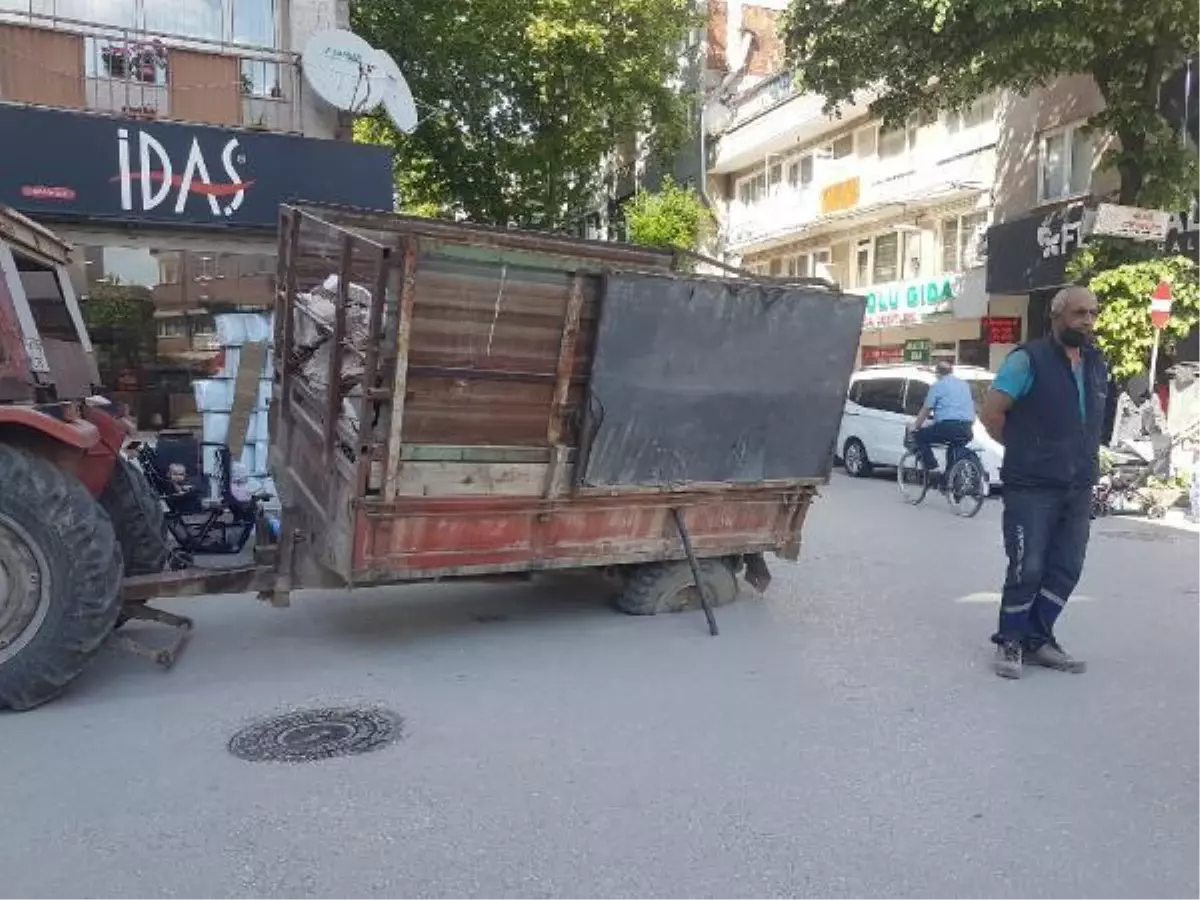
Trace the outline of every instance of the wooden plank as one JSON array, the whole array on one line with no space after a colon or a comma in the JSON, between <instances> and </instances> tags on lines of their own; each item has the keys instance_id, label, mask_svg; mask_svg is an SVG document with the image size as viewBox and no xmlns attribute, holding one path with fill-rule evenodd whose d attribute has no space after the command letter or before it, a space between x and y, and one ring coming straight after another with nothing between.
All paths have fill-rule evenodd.
<instances>
[{"instance_id":1,"label":"wooden plank","mask_svg":"<svg viewBox=\"0 0 1200 900\"><path fill-rule=\"evenodd\" d=\"M546 448L496 445L479 446L463 445L410 444L403 446L401 457L405 461L443 462L514 463L545 463L549 461L549 454Z\"/></svg>"},{"instance_id":2,"label":"wooden plank","mask_svg":"<svg viewBox=\"0 0 1200 900\"><path fill-rule=\"evenodd\" d=\"M372 394L376 387L375 383L380 370L379 361L381 350L381 333L384 311L388 301L387 291L393 270L390 264L391 248L381 247L376 252L376 270L373 284L372 305L369 316L364 373L361 388L362 397L360 412L358 451L359 455L355 493L357 497L365 496L370 487L372 461L375 436L372 424L374 417Z\"/></svg>"},{"instance_id":3,"label":"wooden plank","mask_svg":"<svg viewBox=\"0 0 1200 900\"><path fill-rule=\"evenodd\" d=\"M390 502L396 496L401 465L402 435L408 372L409 346L412 328L417 261L417 240L410 236L403 240L402 271L402 284L400 292L396 340L396 354L389 428L388 446L384 484L384 497Z\"/></svg>"},{"instance_id":4,"label":"wooden plank","mask_svg":"<svg viewBox=\"0 0 1200 900\"><path fill-rule=\"evenodd\" d=\"M84 40L82 36L43 28L29 28L6 24L0 26L0 99L13 102L80 109L86 105L84 85ZM4 9L13 10L12 4L4 4Z\"/></svg>"},{"instance_id":5,"label":"wooden plank","mask_svg":"<svg viewBox=\"0 0 1200 900\"><path fill-rule=\"evenodd\" d=\"M290 388L295 377L290 363L295 343L294 300L297 289L295 265L299 238L300 214L286 209L283 215L282 250L277 277L281 290L276 303L276 328L279 334L276 344L276 367L279 374L280 405L281 409L278 419L283 425L282 436L286 438L292 401Z\"/></svg>"},{"instance_id":6,"label":"wooden plank","mask_svg":"<svg viewBox=\"0 0 1200 900\"><path fill-rule=\"evenodd\" d=\"M407 462L402 468L397 484L397 497L519 496L534 497L541 493L547 467L546 463Z\"/></svg>"},{"instance_id":7,"label":"wooden plank","mask_svg":"<svg viewBox=\"0 0 1200 900\"><path fill-rule=\"evenodd\" d=\"M242 116L242 95L238 57L228 55L172 48L170 52L169 104L171 118L184 121L222 125L240 125Z\"/></svg>"},{"instance_id":8,"label":"wooden plank","mask_svg":"<svg viewBox=\"0 0 1200 900\"><path fill-rule=\"evenodd\" d=\"M347 307L349 302L350 273L353 257L353 238L346 234L342 240L338 289L334 313L333 332L329 344L329 359L327 373L327 389L323 452L324 459L327 465L331 464L335 450L337 425L341 412L342 389L341 382L342 358L342 346L345 336Z\"/></svg>"},{"instance_id":9,"label":"wooden plank","mask_svg":"<svg viewBox=\"0 0 1200 900\"><path fill-rule=\"evenodd\" d=\"M577 271L572 280L561 336L556 371L554 392L547 427L547 441L551 449L551 460L546 472L543 493L547 499L554 499L563 493L564 485L563 472L566 462L568 448L562 443L563 421L571 385L576 345L584 296L583 291L583 276Z\"/></svg>"},{"instance_id":10,"label":"wooden plank","mask_svg":"<svg viewBox=\"0 0 1200 900\"><path fill-rule=\"evenodd\" d=\"M227 442L232 460L239 460L243 451L251 414L255 412L258 394L258 388L265 359L266 347L265 342L252 342L242 346L239 361L239 365L234 384L234 394L227 437Z\"/></svg>"}]
</instances>

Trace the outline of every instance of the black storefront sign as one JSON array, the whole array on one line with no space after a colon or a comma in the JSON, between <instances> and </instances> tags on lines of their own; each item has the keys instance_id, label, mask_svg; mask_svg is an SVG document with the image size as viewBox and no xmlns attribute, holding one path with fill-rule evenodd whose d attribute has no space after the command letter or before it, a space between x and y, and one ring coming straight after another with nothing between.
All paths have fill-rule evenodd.
<instances>
[{"instance_id":1,"label":"black storefront sign","mask_svg":"<svg viewBox=\"0 0 1200 900\"><path fill-rule=\"evenodd\" d=\"M1200 260L1200 195L1198 195L1187 212L1172 213L1164 248L1166 255L1184 255L1196 260Z\"/></svg>"},{"instance_id":2,"label":"black storefront sign","mask_svg":"<svg viewBox=\"0 0 1200 900\"><path fill-rule=\"evenodd\" d=\"M128 223L233 228L276 228L280 203L301 200L375 209L393 208L392 152L383 147L217 127L126 119L0 104L0 201L35 217Z\"/></svg>"},{"instance_id":3,"label":"black storefront sign","mask_svg":"<svg viewBox=\"0 0 1200 900\"><path fill-rule=\"evenodd\" d=\"M1060 286L1066 282L1065 270L1070 254L1081 244L1084 208L1083 204L1075 204L1042 214L1025 217L990 227L987 234L986 289L988 293L1018 295Z\"/></svg>"}]
</instances>

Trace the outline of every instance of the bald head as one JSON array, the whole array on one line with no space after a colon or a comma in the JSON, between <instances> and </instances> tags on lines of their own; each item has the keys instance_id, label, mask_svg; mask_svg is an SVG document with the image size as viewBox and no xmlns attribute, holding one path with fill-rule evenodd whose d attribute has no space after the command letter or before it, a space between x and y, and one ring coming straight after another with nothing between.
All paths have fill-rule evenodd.
<instances>
[{"instance_id":1,"label":"bald head","mask_svg":"<svg viewBox=\"0 0 1200 900\"><path fill-rule=\"evenodd\" d=\"M1095 296L1087 287L1072 285L1062 289L1052 298L1050 306L1051 330L1056 339L1065 346L1076 347L1091 343L1094 333L1094 327L1099 311L1098 302Z\"/></svg>"}]
</instances>

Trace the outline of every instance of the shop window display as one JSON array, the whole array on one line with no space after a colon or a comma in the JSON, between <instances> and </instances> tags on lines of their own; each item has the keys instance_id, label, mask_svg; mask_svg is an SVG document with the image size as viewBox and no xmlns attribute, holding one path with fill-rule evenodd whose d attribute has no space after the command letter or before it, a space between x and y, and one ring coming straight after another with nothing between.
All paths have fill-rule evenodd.
<instances>
[{"instance_id":1,"label":"shop window display","mask_svg":"<svg viewBox=\"0 0 1200 900\"><path fill-rule=\"evenodd\" d=\"M215 337L215 316L225 312L270 310L274 299L275 262L274 255L110 246L85 246L79 249L73 277L84 318L93 342L103 387L131 406L140 429L191 428L199 425L191 381L211 374L221 365Z\"/></svg>"}]
</instances>

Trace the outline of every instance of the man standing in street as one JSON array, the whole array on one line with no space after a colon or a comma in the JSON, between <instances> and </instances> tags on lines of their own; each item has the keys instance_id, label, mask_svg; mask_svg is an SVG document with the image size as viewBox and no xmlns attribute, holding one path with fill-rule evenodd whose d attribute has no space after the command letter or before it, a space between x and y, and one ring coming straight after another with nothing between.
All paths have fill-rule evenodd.
<instances>
[{"instance_id":1,"label":"man standing in street","mask_svg":"<svg viewBox=\"0 0 1200 900\"><path fill-rule=\"evenodd\" d=\"M1004 678L1020 678L1025 662L1068 672L1084 672L1085 664L1066 653L1054 637L1054 625L1080 578L1089 537L1091 493L1098 474L1098 457L1109 376L1102 354L1093 344L1098 305L1095 296L1085 287L1074 286L1061 289L1051 301L1051 334L1016 348L1001 367L985 400L980 418L990 434L1006 447L1001 475L1004 487L1003 538L1008 559L997 632L992 639L997 645L996 673Z\"/></svg>"},{"instance_id":2,"label":"man standing in street","mask_svg":"<svg viewBox=\"0 0 1200 900\"><path fill-rule=\"evenodd\" d=\"M968 444L973 436L973 425L976 416L974 402L968 385L953 374L953 367L949 362L938 362L935 371L938 379L930 388L923 404L914 420L908 427L908 432L926 470L932 472L937 469L937 462L931 448L935 444ZM932 417L932 424L925 424Z\"/></svg>"}]
</instances>

